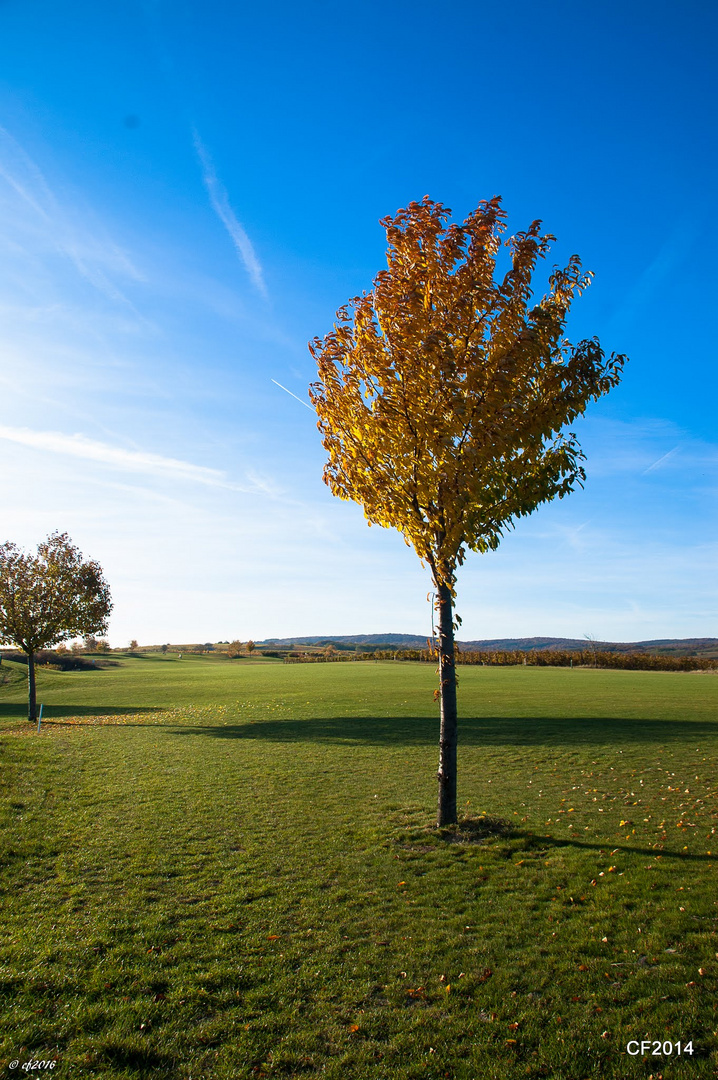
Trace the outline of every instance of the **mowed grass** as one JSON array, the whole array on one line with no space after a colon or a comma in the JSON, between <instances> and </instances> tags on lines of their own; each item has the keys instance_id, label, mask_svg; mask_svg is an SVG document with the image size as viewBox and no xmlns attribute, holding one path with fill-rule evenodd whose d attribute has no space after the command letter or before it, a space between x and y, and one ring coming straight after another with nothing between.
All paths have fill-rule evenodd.
<instances>
[{"instance_id":1,"label":"mowed grass","mask_svg":"<svg viewBox=\"0 0 718 1080\"><path fill-rule=\"evenodd\" d=\"M23 717L24 668L4 663L7 680L0 688L0 748L3 856L0 920L1 1068L13 1060L58 1059L55 1076L216 1078L295 1077L482 1080L524 1077L566 1078L713 1077L718 1061L715 796L718 782L718 676L526 668L460 670L460 802L470 822L456 833L434 831L438 727L433 666L398 663L304 665L171 657L136 659L102 672L40 673L39 692L47 720L38 736ZM673 1044L672 1056L627 1055L631 1039ZM677 1041L692 1041L694 1056L677 1056Z\"/></svg>"}]
</instances>

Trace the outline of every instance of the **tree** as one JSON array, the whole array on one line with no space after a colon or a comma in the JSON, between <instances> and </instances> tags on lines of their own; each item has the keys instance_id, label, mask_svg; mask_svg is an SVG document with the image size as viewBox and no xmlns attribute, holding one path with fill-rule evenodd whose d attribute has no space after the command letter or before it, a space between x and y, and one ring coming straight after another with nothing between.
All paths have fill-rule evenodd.
<instances>
[{"instance_id":1,"label":"tree","mask_svg":"<svg viewBox=\"0 0 718 1080\"><path fill-rule=\"evenodd\" d=\"M98 640L93 634L86 634L84 637L84 648L85 652L90 653L96 652L98 647Z\"/></svg>"},{"instance_id":2,"label":"tree","mask_svg":"<svg viewBox=\"0 0 718 1080\"><path fill-rule=\"evenodd\" d=\"M39 545L36 556L22 553L15 544L7 542L0 546L0 640L12 643L27 654L28 668L28 720L36 720L35 656L38 651L75 637L107 632L107 620L112 607L109 587L97 562L83 560L82 554L71 542L67 534L55 532Z\"/></svg>"},{"instance_id":3,"label":"tree","mask_svg":"<svg viewBox=\"0 0 718 1080\"><path fill-rule=\"evenodd\" d=\"M587 633L583 635L589 643L593 656L593 664L594 668L597 667L597 645L596 638L592 635Z\"/></svg>"},{"instance_id":4,"label":"tree","mask_svg":"<svg viewBox=\"0 0 718 1080\"><path fill-rule=\"evenodd\" d=\"M440 728L438 825L456 823L457 729L454 617L456 572L468 549L480 552L496 549L505 531L543 502L566 495L585 479L577 436L561 429L619 381L625 357L613 354L607 361L596 337L572 346L563 336L571 301L591 282L577 255L549 274L547 294L533 304L531 282L537 262L547 256L553 236L541 233L541 221L505 241L511 263L505 274L496 274L506 216L498 197L480 203L461 225L447 223L451 211L427 198L382 220L388 237L387 268L375 277L372 290L352 299L338 311L333 331L309 344L320 377L309 389L328 457L323 478L336 496L362 503L368 523L397 528L429 568L435 586L439 628Z\"/></svg>"},{"instance_id":5,"label":"tree","mask_svg":"<svg viewBox=\"0 0 718 1080\"><path fill-rule=\"evenodd\" d=\"M253 640L249 640L246 645L247 653L251 656L255 648L255 644Z\"/></svg>"},{"instance_id":6,"label":"tree","mask_svg":"<svg viewBox=\"0 0 718 1080\"><path fill-rule=\"evenodd\" d=\"M227 652L228 658L237 658L241 656L242 644L239 640L234 640L228 644Z\"/></svg>"},{"instance_id":7,"label":"tree","mask_svg":"<svg viewBox=\"0 0 718 1080\"><path fill-rule=\"evenodd\" d=\"M169 647L168 644L163 644L161 647L161 651L164 656L167 652Z\"/></svg>"},{"instance_id":8,"label":"tree","mask_svg":"<svg viewBox=\"0 0 718 1080\"><path fill-rule=\"evenodd\" d=\"M129 644L129 652L135 652L139 647L138 642L136 639L132 639Z\"/></svg>"}]
</instances>

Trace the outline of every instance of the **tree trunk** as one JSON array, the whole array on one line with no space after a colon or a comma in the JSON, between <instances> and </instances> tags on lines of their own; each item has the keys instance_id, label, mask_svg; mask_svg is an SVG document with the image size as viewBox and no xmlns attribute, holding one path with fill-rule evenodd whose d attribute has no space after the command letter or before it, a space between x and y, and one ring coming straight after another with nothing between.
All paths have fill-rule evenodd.
<instances>
[{"instance_id":1,"label":"tree trunk","mask_svg":"<svg viewBox=\"0 0 718 1080\"><path fill-rule=\"evenodd\" d=\"M440 748L438 778L438 812L437 825L440 827L457 823L457 707L455 653L453 621L453 602L449 584L436 583L439 611L439 662L440 684Z\"/></svg>"},{"instance_id":2,"label":"tree trunk","mask_svg":"<svg viewBox=\"0 0 718 1080\"><path fill-rule=\"evenodd\" d=\"M28 652L27 656L28 676L28 719L31 723L36 721L37 716L36 693L35 666L35 659L34 652Z\"/></svg>"}]
</instances>

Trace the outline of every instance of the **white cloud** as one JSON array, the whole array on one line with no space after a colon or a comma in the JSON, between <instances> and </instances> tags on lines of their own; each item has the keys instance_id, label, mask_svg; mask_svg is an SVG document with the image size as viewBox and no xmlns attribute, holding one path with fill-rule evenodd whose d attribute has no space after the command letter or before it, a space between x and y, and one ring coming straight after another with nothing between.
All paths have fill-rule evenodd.
<instances>
[{"instance_id":1,"label":"white cloud","mask_svg":"<svg viewBox=\"0 0 718 1080\"><path fill-rule=\"evenodd\" d=\"M229 482L221 471L152 453L130 450L87 438L81 434L68 435L63 433L50 431L36 431L26 428L16 428L0 425L0 438L22 445L56 454L62 454L106 464L120 469L134 471L159 477L187 480L209 486L241 491L268 492L268 485L257 478L248 488Z\"/></svg>"},{"instance_id":2,"label":"white cloud","mask_svg":"<svg viewBox=\"0 0 718 1080\"><path fill-rule=\"evenodd\" d=\"M212 207L229 234L241 259L257 290L266 298L267 292L262 269L251 242L245 230L234 214L226 191L216 175L213 163L197 131L193 127L193 138L195 149L203 170L203 181L207 189Z\"/></svg>"}]
</instances>

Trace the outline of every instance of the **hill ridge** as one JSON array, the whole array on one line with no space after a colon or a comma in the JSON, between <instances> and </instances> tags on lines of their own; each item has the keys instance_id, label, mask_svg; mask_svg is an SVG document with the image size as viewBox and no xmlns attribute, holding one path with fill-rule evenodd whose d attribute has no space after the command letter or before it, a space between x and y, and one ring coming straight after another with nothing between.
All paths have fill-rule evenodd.
<instances>
[{"instance_id":1,"label":"hill ridge","mask_svg":"<svg viewBox=\"0 0 718 1080\"><path fill-rule=\"evenodd\" d=\"M459 648L465 651L533 651L562 650L575 651L593 649L600 651L625 652L650 652L677 655L718 655L718 638L651 639L633 642L616 642L548 636L503 638L457 641ZM366 646L396 648L422 648L426 646L427 635L387 633L382 634L328 635L314 635L266 639L256 644L263 646L320 645Z\"/></svg>"}]
</instances>

